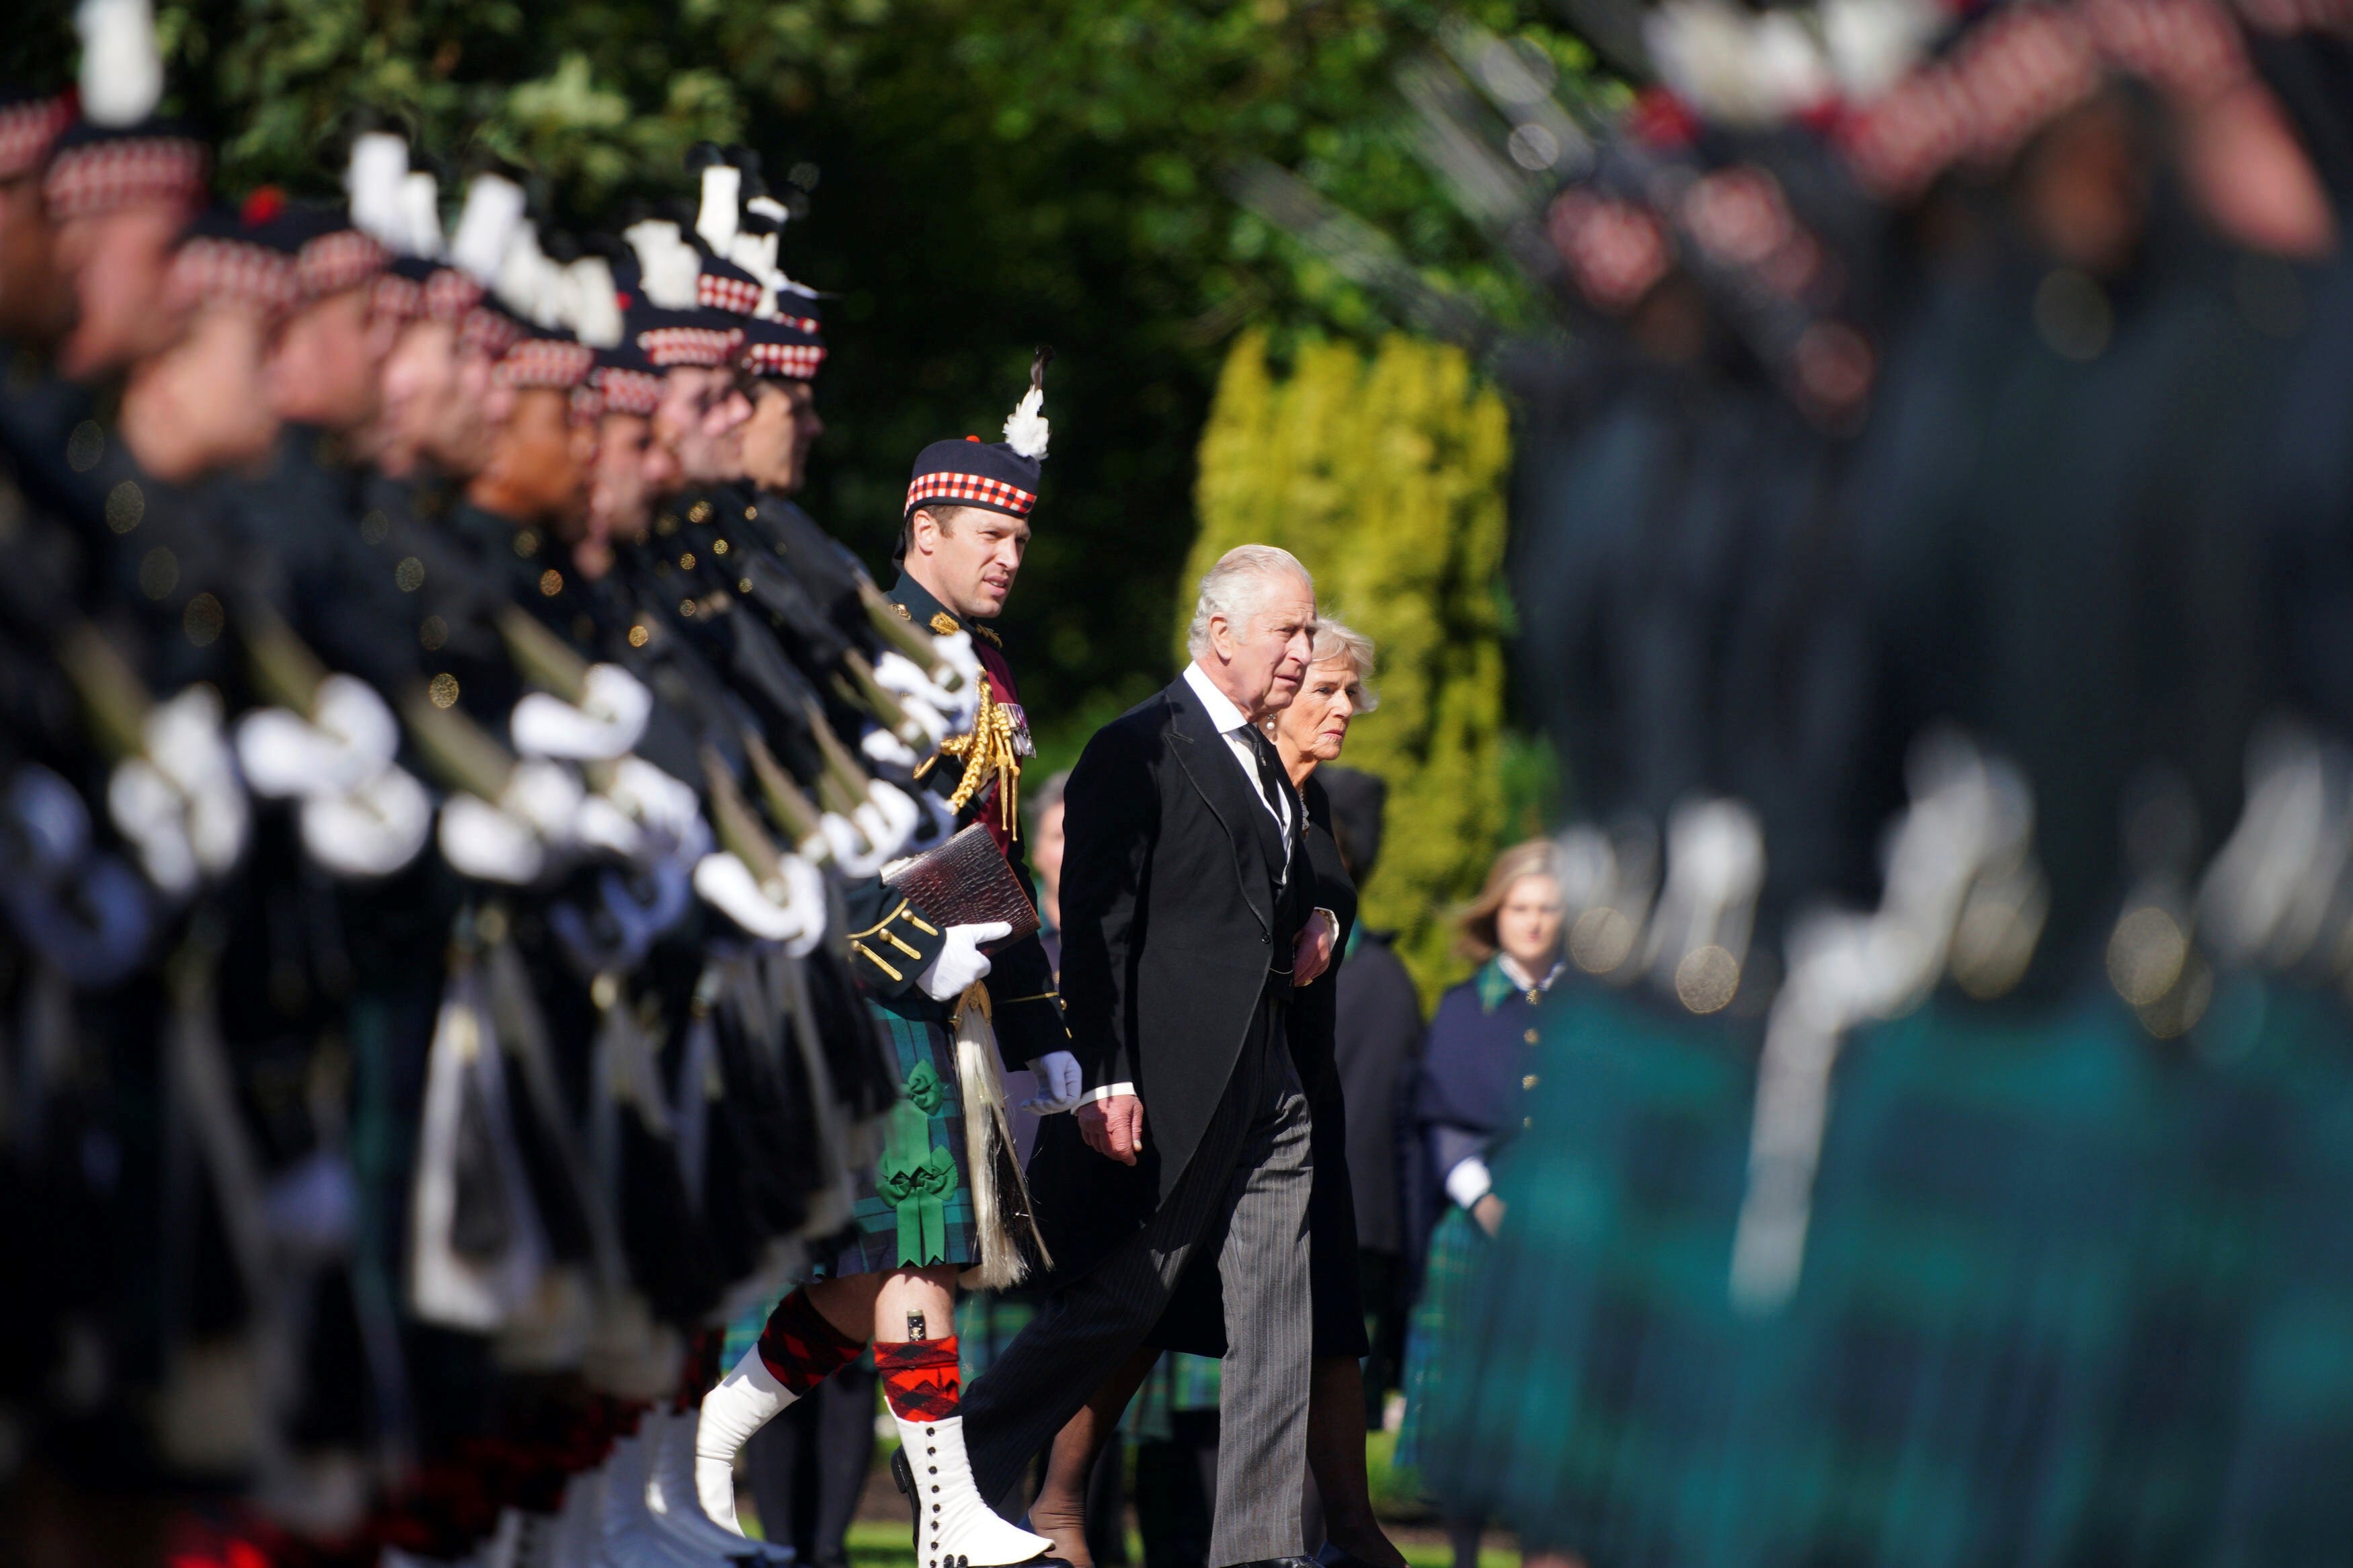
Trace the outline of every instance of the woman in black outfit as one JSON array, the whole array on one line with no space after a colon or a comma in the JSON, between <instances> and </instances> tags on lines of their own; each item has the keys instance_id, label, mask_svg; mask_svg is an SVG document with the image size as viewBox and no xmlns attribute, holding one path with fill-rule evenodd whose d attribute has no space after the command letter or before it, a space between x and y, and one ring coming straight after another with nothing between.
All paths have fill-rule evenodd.
<instances>
[{"instance_id":1,"label":"woman in black outfit","mask_svg":"<svg viewBox=\"0 0 2353 1568\"><path fill-rule=\"evenodd\" d=\"M1335 841L1330 801L1313 772L1338 757L1352 719L1377 703L1366 685L1375 653L1370 640L1328 619L1317 625L1310 664L1296 699L1267 728L1309 816L1308 853L1316 885L1313 902L1338 917L1333 963L1293 1000L1287 1029L1296 1068L1313 1113L1312 1152L1314 1174L1309 1209L1314 1363L1308 1426L1308 1457L1328 1541L1323 1561L1337 1567L1405 1568L1405 1560L1381 1531L1371 1509L1365 1458L1366 1426L1360 1363L1368 1351L1340 1079L1335 1065L1338 963L1354 929L1358 896ZM1077 1529L1083 1482L1135 1390L1163 1350L1220 1357L1226 1350L1222 1300L1214 1251L1202 1253L1204 1261L1185 1275L1147 1341L1056 1437L1044 1486L1029 1513L1031 1528L1056 1540L1058 1554L1088 1568Z\"/></svg>"}]
</instances>

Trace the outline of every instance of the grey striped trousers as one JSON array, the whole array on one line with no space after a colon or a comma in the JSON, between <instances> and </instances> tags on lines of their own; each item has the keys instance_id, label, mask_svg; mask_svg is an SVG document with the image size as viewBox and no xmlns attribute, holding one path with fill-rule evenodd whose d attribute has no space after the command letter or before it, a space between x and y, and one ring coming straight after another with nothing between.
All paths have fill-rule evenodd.
<instances>
[{"instance_id":1,"label":"grey striped trousers","mask_svg":"<svg viewBox=\"0 0 2353 1568\"><path fill-rule=\"evenodd\" d=\"M1311 1184L1310 1117L1286 1045L1282 1007L1263 1003L1220 1104L1185 1172L1147 1225L1092 1270L1050 1298L1038 1317L965 1392L963 1404L968 1449L980 1496L1000 1498L1106 1376L1138 1345L1157 1320L1187 1259L1199 1248L1215 1249L1222 1276L1229 1350L1222 1367L1218 1486L1210 1557L1213 1567L1300 1553L1312 1344L1306 1223Z\"/></svg>"}]
</instances>

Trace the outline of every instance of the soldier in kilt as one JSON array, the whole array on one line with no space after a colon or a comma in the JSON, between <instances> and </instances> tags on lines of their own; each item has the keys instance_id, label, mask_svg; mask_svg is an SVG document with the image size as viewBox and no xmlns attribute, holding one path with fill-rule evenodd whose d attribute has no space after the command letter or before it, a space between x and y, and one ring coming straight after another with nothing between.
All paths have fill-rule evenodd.
<instances>
[{"instance_id":1,"label":"soldier in kilt","mask_svg":"<svg viewBox=\"0 0 2353 1568\"><path fill-rule=\"evenodd\" d=\"M1014 1229L1029 1227L992 1051L1036 1074L1052 1110L1075 1103L1080 1085L1050 964L1034 933L992 954L983 949L1008 934L1005 923L953 924L871 878L849 889L851 966L899 1069L902 1095L881 1122L879 1158L857 1181L851 1225L817 1257L814 1279L776 1307L758 1343L704 1399L696 1441L698 1485L707 1511L732 1521L732 1460L754 1431L861 1352L869 1338L902 1441L892 1472L915 1511L916 1560L924 1566L1013 1564L1041 1557L1052 1543L1000 1520L975 1489L964 1446L955 1293L960 1276L997 1286L1020 1278ZM978 704L968 733L947 737L933 759L879 757L920 764L926 809L961 827L982 826L1035 903L1017 833L1020 759L1035 753L1010 669L991 627L1019 568L1046 446L1041 355L1003 442L937 441L918 456L909 489L901 543L902 575L886 596L907 621L967 652ZM874 675L951 710L955 700L886 658Z\"/></svg>"},{"instance_id":2,"label":"soldier in kilt","mask_svg":"<svg viewBox=\"0 0 2353 1568\"><path fill-rule=\"evenodd\" d=\"M2137 1025L2115 998L2093 994L2072 1005L2012 1011L1942 999L1848 1046L1821 1158L1802 1281L1789 1308L1767 1323L1745 1363L1735 1473L1720 1517L1724 1549L1755 1563L2058 1562L2079 1545L2101 1436L2117 1405L2137 1266L2159 1155L2157 1088Z\"/></svg>"},{"instance_id":3,"label":"soldier in kilt","mask_svg":"<svg viewBox=\"0 0 2353 1568\"><path fill-rule=\"evenodd\" d=\"M2341 1482L2353 1460L2353 1365L2345 1355L2344 1310L2353 1295L2353 1062L2345 1050L2349 1021L2341 997L2273 976L2240 975L2221 992L2195 1040L2223 1058L2223 1070L2269 1089L2274 1115L2260 1128L2270 1180L2237 1239L2254 1258L2243 1348L2223 1393L2229 1403L2206 1447L2224 1464L2213 1512L2201 1521L2208 1561L2232 1565L2324 1561L2353 1535L2353 1499Z\"/></svg>"},{"instance_id":4,"label":"soldier in kilt","mask_svg":"<svg viewBox=\"0 0 2353 1568\"><path fill-rule=\"evenodd\" d=\"M1743 1020L1692 1017L1664 1005L1570 980L1545 1011L1540 1042L1527 1051L1519 1121L1493 1161L1493 1192L1505 1217L1492 1238L1448 1216L1472 1246L1449 1248L1440 1227L1415 1333L1428 1337L1413 1459L1426 1486L1455 1514L1508 1521L1529 1551L1553 1550L1616 1564L1700 1561L1725 1457L1726 1396L1739 1336L1722 1283L1745 1160L1753 1026Z\"/></svg>"}]
</instances>

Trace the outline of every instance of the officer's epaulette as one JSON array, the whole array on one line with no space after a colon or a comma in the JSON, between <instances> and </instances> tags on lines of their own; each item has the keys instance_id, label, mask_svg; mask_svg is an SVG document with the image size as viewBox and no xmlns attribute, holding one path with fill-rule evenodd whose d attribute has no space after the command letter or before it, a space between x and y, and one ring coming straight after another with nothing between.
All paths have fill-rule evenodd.
<instances>
[{"instance_id":1,"label":"officer's epaulette","mask_svg":"<svg viewBox=\"0 0 2353 1568\"><path fill-rule=\"evenodd\" d=\"M967 629L945 611L939 611L932 616L928 625L934 633L941 636L951 636L959 631ZM1000 637L990 628L976 624L968 628L971 632L1001 650L1004 645ZM903 619L912 621L912 616L906 606L892 601L892 605Z\"/></svg>"}]
</instances>

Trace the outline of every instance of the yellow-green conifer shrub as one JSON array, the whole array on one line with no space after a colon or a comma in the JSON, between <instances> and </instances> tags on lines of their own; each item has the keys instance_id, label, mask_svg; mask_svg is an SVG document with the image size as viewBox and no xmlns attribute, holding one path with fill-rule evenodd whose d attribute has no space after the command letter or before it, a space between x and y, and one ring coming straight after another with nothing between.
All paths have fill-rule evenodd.
<instances>
[{"instance_id":1,"label":"yellow-green conifer shrub","mask_svg":"<svg viewBox=\"0 0 2353 1568\"><path fill-rule=\"evenodd\" d=\"M1465 969L1451 952L1447 914L1478 889L1504 824L1500 771L1504 665L1497 583L1505 541L1509 425L1503 401L1454 347L1391 335L1369 356L1345 343L1303 347L1286 376L1277 376L1262 333L1240 339L1227 359L1200 447L1197 498L1200 529L1187 571L1176 623L1182 633L1199 576L1226 551L1243 542L1273 543L1294 552L1315 576L1319 608L1375 639L1380 710L1353 725L1343 763L1381 774L1390 785L1382 859L1365 893L1364 920L1399 931L1398 948L1429 1003Z\"/></svg>"}]
</instances>

